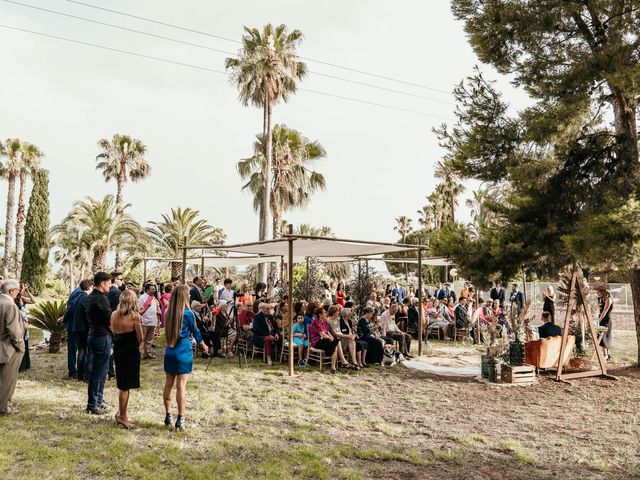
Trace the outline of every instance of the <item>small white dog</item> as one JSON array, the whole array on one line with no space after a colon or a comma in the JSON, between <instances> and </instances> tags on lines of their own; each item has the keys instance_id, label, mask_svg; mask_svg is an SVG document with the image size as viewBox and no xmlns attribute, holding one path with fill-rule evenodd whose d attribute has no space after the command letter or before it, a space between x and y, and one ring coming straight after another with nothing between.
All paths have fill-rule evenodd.
<instances>
[{"instance_id":1,"label":"small white dog","mask_svg":"<svg viewBox=\"0 0 640 480\"><path fill-rule=\"evenodd\" d=\"M405 361L404 355L400 352L396 350L392 344L386 344L383 350L383 355L382 366L392 366L398 363Z\"/></svg>"}]
</instances>

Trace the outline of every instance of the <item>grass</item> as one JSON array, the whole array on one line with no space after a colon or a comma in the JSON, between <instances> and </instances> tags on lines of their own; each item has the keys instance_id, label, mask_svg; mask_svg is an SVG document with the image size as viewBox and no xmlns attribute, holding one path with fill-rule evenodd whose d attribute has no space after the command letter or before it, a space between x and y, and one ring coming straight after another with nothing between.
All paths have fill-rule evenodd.
<instances>
[{"instance_id":1,"label":"grass","mask_svg":"<svg viewBox=\"0 0 640 480\"><path fill-rule=\"evenodd\" d=\"M0 476L1 480L90 478L147 479L157 480L183 478L358 479L400 477L441 479L443 467L454 478L474 478L479 471L506 478L533 480L550 476L539 467L549 467L563 476L589 478L601 472L625 479L640 468L636 453L640 446L636 428L640 415L632 400L640 385L640 372L622 369L620 382L592 379L566 386L542 378L535 386L519 389L498 389L470 380L443 379L397 366L393 368L371 368L359 372L319 373L317 368L298 369L295 378L288 377L285 366L266 367L257 361L239 369L236 361L216 359L205 373L206 361L198 359L187 388L189 429L181 434L163 428L162 388L164 379L161 358L143 363L140 390L131 392L130 415L138 427L130 432L116 428L112 417L90 417L84 413L87 385L65 379L66 351L54 355L39 352L32 355L33 369L20 377L14 399L17 413L0 419ZM608 442L593 442L589 425L580 420L596 415L607 426ZM609 461L566 461L570 444L584 458L605 458ZM549 412L561 410L565 413L551 429L545 421ZM106 402L116 405L117 391L113 382L107 383ZM545 463L536 461L535 452L544 451ZM435 350L449 346L433 342Z\"/></svg>"}]
</instances>

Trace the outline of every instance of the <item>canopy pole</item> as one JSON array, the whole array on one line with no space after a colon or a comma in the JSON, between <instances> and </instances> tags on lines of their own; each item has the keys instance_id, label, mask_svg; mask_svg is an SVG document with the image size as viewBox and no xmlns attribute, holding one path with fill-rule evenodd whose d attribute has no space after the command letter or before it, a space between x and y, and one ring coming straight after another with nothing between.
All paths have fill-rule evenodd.
<instances>
[{"instance_id":1,"label":"canopy pole","mask_svg":"<svg viewBox=\"0 0 640 480\"><path fill-rule=\"evenodd\" d=\"M147 273L147 262L146 253L145 256L143 258L143 277L142 281L143 285L146 283Z\"/></svg>"},{"instance_id":2,"label":"canopy pole","mask_svg":"<svg viewBox=\"0 0 640 480\"><path fill-rule=\"evenodd\" d=\"M289 322L289 336L288 340L289 344L289 375L294 376L294 363L295 347L293 341L293 285L292 281L293 275L293 245L294 239L289 237L288 242L289 265L288 263L288 300ZM293 235L293 225L289 223L288 228L289 235Z\"/></svg>"},{"instance_id":3,"label":"canopy pole","mask_svg":"<svg viewBox=\"0 0 640 480\"><path fill-rule=\"evenodd\" d=\"M182 250L183 248L182 263L182 284L186 286L186 273L187 251L187 237L186 234L183 238L183 243Z\"/></svg>"},{"instance_id":4,"label":"canopy pole","mask_svg":"<svg viewBox=\"0 0 640 480\"><path fill-rule=\"evenodd\" d=\"M201 254L201 264L200 275L203 276L204 276L205 264L204 253L204 249L202 249Z\"/></svg>"},{"instance_id":5,"label":"canopy pole","mask_svg":"<svg viewBox=\"0 0 640 480\"><path fill-rule=\"evenodd\" d=\"M284 281L285 271L285 266L284 268L285 263L284 260L284 256L281 256L280 269L280 280L283 281Z\"/></svg>"},{"instance_id":6,"label":"canopy pole","mask_svg":"<svg viewBox=\"0 0 640 480\"><path fill-rule=\"evenodd\" d=\"M305 281L307 285L307 289L308 288L309 278L309 268L310 266L309 257L306 257L306 266ZM290 261L291 263L291 259L290 257Z\"/></svg>"},{"instance_id":7,"label":"canopy pole","mask_svg":"<svg viewBox=\"0 0 640 480\"><path fill-rule=\"evenodd\" d=\"M423 291L422 268L422 248L418 248L418 266L417 270L418 276L418 294L419 306L418 311L419 315L418 336L418 356L422 356L423 350L423 322L424 318L423 297ZM420 239L420 244L422 244L422 239Z\"/></svg>"}]
</instances>

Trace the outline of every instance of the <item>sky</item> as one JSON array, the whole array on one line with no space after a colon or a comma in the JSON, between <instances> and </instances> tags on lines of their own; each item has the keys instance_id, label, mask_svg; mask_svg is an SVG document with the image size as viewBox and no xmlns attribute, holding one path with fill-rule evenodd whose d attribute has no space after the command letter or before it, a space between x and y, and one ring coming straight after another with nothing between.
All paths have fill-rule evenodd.
<instances>
[{"instance_id":1,"label":"sky","mask_svg":"<svg viewBox=\"0 0 640 480\"><path fill-rule=\"evenodd\" d=\"M273 123L284 123L325 146L327 157L313 166L326 177L327 190L314 194L306 209L287 212L284 217L293 224L330 225L338 237L397 242L394 219L402 214L413 218L417 226L417 211L438 182L433 175L434 165L445 154L431 128L454 119L451 91L479 62L467 42L462 24L453 18L448 0L323 0L217 1L83 0L88 3L240 41L244 26L259 27L269 22L302 30L304 37L299 53L304 57L403 80L423 87L411 86L308 61L309 75L299 87L422 113L399 111L303 91L273 108ZM127 55L0 27L0 139L15 137L36 144L46 155L41 164L50 171L51 225L61 221L75 202L89 195L96 198L115 193L115 183L106 183L95 167L98 140L120 132L138 138L147 146L152 175L141 182L126 184L124 194L134 218L144 225L176 207L196 208L212 225L223 228L230 243L257 240L258 221L249 192L241 191L242 182L234 166L241 159L251 156L254 137L262 128L262 110L241 105L227 75ZM0 24L223 71L226 54L116 29L29 8L0 0ZM240 44L101 11L64 0L18 0L23 3L236 53ZM496 80L514 107L527 104L527 97L487 66L481 66L489 78ZM432 99L418 98L319 76L320 72ZM470 182L456 217L463 221L470 218L464 201L477 186ZM5 216L6 182L0 182L0 212Z\"/></svg>"}]
</instances>

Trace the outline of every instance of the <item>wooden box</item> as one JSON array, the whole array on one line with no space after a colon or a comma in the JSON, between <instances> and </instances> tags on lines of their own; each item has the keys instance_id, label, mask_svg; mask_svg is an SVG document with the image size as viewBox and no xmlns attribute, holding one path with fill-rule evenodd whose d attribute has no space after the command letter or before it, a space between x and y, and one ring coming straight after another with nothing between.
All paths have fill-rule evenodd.
<instances>
[{"instance_id":1,"label":"wooden box","mask_svg":"<svg viewBox=\"0 0 640 480\"><path fill-rule=\"evenodd\" d=\"M535 372L535 367L530 365L514 366L503 364L501 367L501 379L503 383L524 384L531 384L535 382L536 373Z\"/></svg>"}]
</instances>

